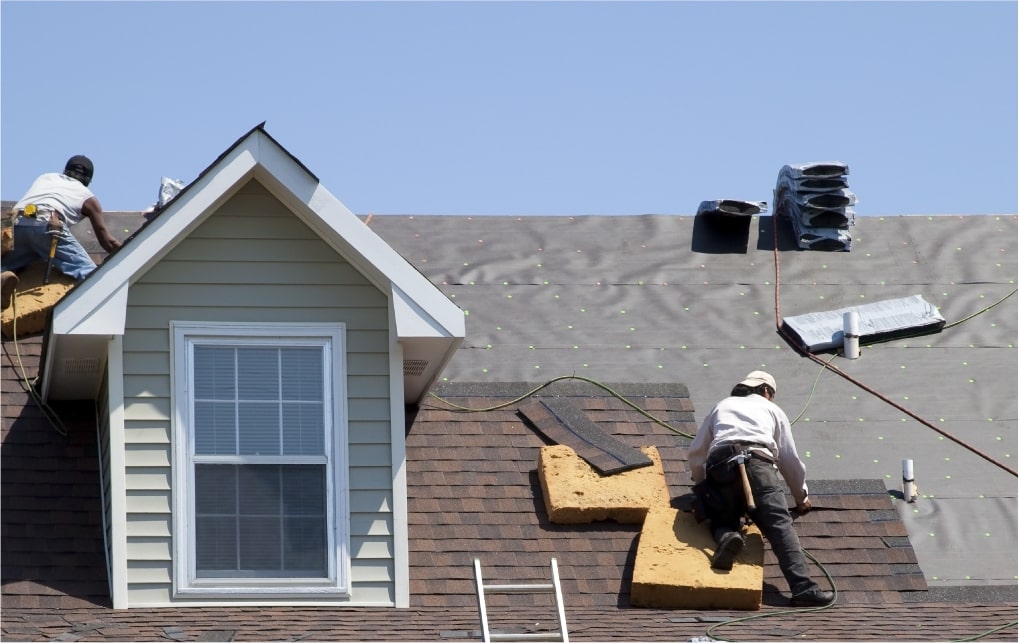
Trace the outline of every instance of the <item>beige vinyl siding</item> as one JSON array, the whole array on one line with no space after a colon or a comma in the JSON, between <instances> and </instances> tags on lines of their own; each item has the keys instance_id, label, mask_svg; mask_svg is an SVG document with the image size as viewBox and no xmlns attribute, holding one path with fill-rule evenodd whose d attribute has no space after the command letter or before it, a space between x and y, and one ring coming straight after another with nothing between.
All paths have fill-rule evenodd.
<instances>
[{"instance_id":1,"label":"beige vinyl siding","mask_svg":"<svg viewBox=\"0 0 1019 643\"><path fill-rule=\"evenodd\" d=\"M127 454L127 520L129 601L131 606L181 604L189 601L172 598L172 482L170 321L306 322L345 323L347 355L350 528L352 555L368 559L352 561L350 604L394 602L392 501L388 362L389 358L388 299L262 186L253 180L210 216L130 287L124 343L124 383Z\"/></svg>"}]
</instances>

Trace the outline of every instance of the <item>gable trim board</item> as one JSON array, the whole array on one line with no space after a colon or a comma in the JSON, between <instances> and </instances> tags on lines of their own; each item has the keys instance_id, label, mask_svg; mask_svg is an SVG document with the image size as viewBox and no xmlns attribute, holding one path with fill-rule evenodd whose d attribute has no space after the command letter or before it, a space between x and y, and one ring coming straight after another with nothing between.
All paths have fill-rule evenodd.
<instances>
[{"instance_id":1,"label":"gable trim board","mask_svg":"<svg viewBox=\"0 0 1019 643\"><path fill-rule=\"evenodd\" d=\"M157 212L93 273L54 306L51 324L44 338L41 377L43 400L101 399L110 410L104 443L109 495L102 512L108 528L107 554L111 597L114 608L178 605L325 605L407 607L410 603L404 407L423 398L465 338L465 318L461 309L319 184L314 176L258 126L240 139L173 200ZM181 554L180 536L165 532L180 519L181 501L172 499L187 484L178 457L181 421L174 381L172 324L179 319L199 324L279 323L294 319L318 324L339 322L347 326L342 360L348 362L339 402L349 418L338 465L346 501L335 503L338 538L344 538L345 560L337 558L343 591L292 596L256 591L189 596L174 578ZM68 369L82 360L96 361L99 369ZM408 358L423 366L405 373Z\"/></svg>"},{"instance_id":2,"label":"gable trim board","mask_svg":"<svg viewBox=\"0 0 1019 643\"><path fill-rule=\"evenodd\" d=\"M404 420L405 408L401 400L405 400L404 389L404 378L389 377L389 388L390 417L394 418L391 431L390 448L392 467L392 488L403 490L403 493L393 493L392 504L393 561L396 570L407 570L407 573L397 574L394 580L394 604L396 608L410 608L410 596L409 505L407 488L406 427L397 426L396 418ZM389 315L390 344L394 347L389 356L389 365L390 373L400 372L406 362L402 345L396 339L395 309L390 306Z\"/></svg>"},{"instance_id":3,"label":"gable trim board","mask_svg":"<svg viewBox=\"0 0 1019 643\"><path fill-rule=\"evenodd\" d=\"M110 358L107 365L108 371L107 401L109 412L107 440L107 448L109 452L108 473L110 480L108 506L103 508L108 523L109 542L105 543L112 605L116 609L128 608L127 501L125 415L125 399L123 383L123 335L114 335L110 340ZM108 474L104 470L101 475Z\"/></svg>"}]
</instances>

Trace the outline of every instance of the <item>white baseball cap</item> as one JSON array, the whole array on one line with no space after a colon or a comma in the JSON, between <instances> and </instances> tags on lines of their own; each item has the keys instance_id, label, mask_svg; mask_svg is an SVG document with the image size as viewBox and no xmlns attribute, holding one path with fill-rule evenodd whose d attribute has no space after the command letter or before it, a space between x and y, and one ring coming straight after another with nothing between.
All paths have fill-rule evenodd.
<instances>
[{"instance_id":1,"label":"white baseball cap","mask_svg":"<svg viewBox=\"0 0 1019 643\"><path fill-rule=\"evenodd\" d=\"M739 383L750 387L755 388L763 384L770 386L773 390L777 392L777 386L774 377L768 373L763 371L752 371Z\"/></svg>"}]
</instances>

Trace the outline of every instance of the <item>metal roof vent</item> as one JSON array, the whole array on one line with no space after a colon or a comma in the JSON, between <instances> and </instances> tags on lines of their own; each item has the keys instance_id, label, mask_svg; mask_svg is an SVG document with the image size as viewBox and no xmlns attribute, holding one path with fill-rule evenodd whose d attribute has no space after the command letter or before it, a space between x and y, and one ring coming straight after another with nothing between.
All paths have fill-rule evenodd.
<instances>
[{"instance_id":1,"label":"metal roof vent","mask_svg":"<svg viewBox=\"0 0 1019 643\"><path fill-rule=\"evenodd\" d=\"M86 358L84 359L67 359L63 360L63 372L68 375L90 375L99 373L99 360L95 358Z\"/></svg>"},{"instance_id":2,"label":"metal roof vent","mask_svg":"<svg viewBox=\"0 0 1019 643\"><path fill-rule=\"evenodd\" d=\"M831 251L851 251L852 237L848 229L855 224L855 211L852 206L856 204L858 197L848 189L848 182L845 177L849 172L848 166L838 161L825 163L813 163L784 166L779 174L774 193L775 215L789 219L797 238L798 246L803 249Z\"/></svg>"},{"instance_id":3,"label":"metal roof vent","mask_svg":"<svg viewBox=\"0 0 1019 643\"><path fill-rule=\"evenodd\" d=\"M423 374L429 363L428 360L405 360L403 366L403 372L405 376L419 376Z\"/></svg>"}]
</instances>

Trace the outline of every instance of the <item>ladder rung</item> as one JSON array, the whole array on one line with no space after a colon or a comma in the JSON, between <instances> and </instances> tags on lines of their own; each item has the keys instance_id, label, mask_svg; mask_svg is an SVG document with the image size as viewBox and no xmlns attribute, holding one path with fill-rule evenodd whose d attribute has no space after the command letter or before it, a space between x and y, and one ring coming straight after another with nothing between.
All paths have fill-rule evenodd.
<instances>
[{"instance_id":1,"label":"ladder rung","mask_svg":"<svg viewBox=\"0 0 1019 643\"><path fill-rule=\"evenodd\" d=\"M544 591L551 592L556 590L554 584L506 584L504 585L484 585L484 590L489 591L506 593L523 592Z\"/></svg>"}]
</instances>

